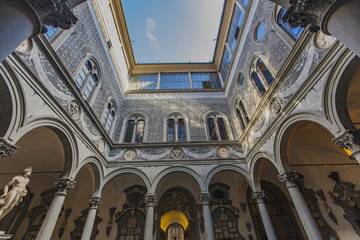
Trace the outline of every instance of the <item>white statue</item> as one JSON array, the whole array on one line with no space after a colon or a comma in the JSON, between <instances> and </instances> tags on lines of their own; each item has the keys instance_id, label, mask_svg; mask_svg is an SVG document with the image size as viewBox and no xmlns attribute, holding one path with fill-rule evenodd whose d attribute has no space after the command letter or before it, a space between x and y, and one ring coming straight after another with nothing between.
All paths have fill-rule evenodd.
<instances>
[{"instance_id":1,"label":"white statue","mask_svg":"<svg viewBox=\"0 0 360 240\"><path fill-rule=\"evenodd\" d=\"M26 187L30 180L28 177L32 172L32 168L30 167L26 169L24 169L23 175L19 175L12 178L12 180L8 182L8 184L4 186L3 191L3 195L0 196L0 219L2 219L5 215L11 211L13 207L22 201L23 197L25 197L27 193L27 191Z\"/></svg>"}]
</instances>

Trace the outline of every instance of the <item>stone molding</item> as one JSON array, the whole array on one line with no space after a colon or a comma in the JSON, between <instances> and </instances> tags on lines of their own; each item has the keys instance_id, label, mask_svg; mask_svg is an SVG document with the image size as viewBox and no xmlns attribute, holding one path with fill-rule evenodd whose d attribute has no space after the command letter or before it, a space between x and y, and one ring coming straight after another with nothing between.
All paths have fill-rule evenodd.
<instances>
[{"instance_id":1,"label":"stone molding","mask_svg":"<svg viewBox=\"0 0 360 240\"><path fill-rule=\"evenodd\" d=\"M18 149L18 147L7 142L4 138L0 137L0 158L8 156L12 156L15 152L16 149Z\"/></svg>"},{"instance_id":2,"label":"stone molding","mask_svg":"<svg viewBox=\"0 0 360 240\"><path fill-rule=\"evenodd\" d=\"M265 193L262 191L258 191L256 192L252 192L252 198L257 200L261 200L265 197Z\"/></svg>"},{"instance_id":3,"label":"stone molding","mask_svg":"<svg viewBox=\"0 0 360 240\"><path fill-rule=\"evenodd\" d=\"M91 197L89 200L90 209L91 208L97 208L99 204L100 205L102 202L102 198L100 197Z\"/></svg>"},{"instance_id":4,"label":"stone molding","mask_svg":"<svg viewBox=\"0 0 360 240\"><path fill-rule=\"evenodd\" d=\"M75 181L71 178L58 178L57 180L56 178L55 184L59 190L60 191L65 192L70 189L74 188L75 186L76 181Z\"/></svg>"},{"instance_id":5,"label":"stone molding","mask_svg":"<svg viewBox=\"0 0 360 240\"><path fill-rule=\"evenodd\" d=\"M203 205L208 205L211 199L211 194L207 192L204 192L200 194L200 199Z\"/></svg>"}]
</instances>

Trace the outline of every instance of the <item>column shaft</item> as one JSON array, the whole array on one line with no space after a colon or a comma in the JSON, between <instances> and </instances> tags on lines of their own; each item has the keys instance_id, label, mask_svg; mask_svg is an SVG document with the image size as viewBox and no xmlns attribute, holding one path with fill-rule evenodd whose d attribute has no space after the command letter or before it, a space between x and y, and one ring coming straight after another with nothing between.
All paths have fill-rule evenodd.
<instances>
[{"instance_id":1,"label":"column shaft","mask_svg":"<svg viewBox=\"0 0 360 240\"><path fill-rule=\"evenodd\" d=\"M269 240L275 240L277 239L276 236L271 220L269 215L264 201L262 200L264 199L257 199L257 202L260 213L264 226L267 236Z\"/></svg>"},{"instance_id":2,"label":"column shaft","mask_svg":"<svg viewBox=\"0 0 360 240\"><path fill-rule=\"evenodd\" d=\"M286 184L293 202L295 206L297 212L300 218L306 233L309 239L316 240L321 240L323 239L311 214L305 202L301 193L296 184L288 182L286 182Z\"/></svg>"},{"instance_id":3,"label":"column shaft","mask_svg":"<svg viewBox=\"0 0 360 240\"><path fill-rule=\"evenodd\" d=\"M53 200L45 218L38 235L36 239L39 240L47 240L51 239L52 234L59 216L62 207L66 196L67 194L64 192L57 192Z\"/></svg>"},{"instance_id":4,"label":"column shaft","mask_svg":"<svg viewBox=\"0 0 360 240\"><path fill-rule=\"evenodd\" d=\"M214 235L213 225L212 221L211 212L209 204L203 204L204 217L204 221L206 237L207 240L215 240Z\"/></svg>"},{"instance_id":5,"label":"column shaft","mask_svg":"<svg viewBox=\"0 0 360 240\"><path fill-rule=\"evenodd\" d=\"M86 221L84 228L82 233L81 240L89 240L91 237L91 235L97 212L97 208L95 207L90 207Z\"/></svg>"},{"instance_id":6,"label":"column shaft","mask_svg":"<svg viewBox=\"0 0 360 240\"><path fill-rule=\"evenodd\" d=\"M153 234L153 226L154 210L154 206L149 206L147 207L146 218L144 234L144 240L152 240Z\"/></svg>"}]
</instances>

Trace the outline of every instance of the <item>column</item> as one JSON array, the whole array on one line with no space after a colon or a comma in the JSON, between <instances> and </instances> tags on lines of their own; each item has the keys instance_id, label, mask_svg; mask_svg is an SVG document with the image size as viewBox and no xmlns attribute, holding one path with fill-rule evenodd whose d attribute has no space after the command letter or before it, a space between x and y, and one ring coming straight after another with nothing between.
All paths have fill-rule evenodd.
<instances>
[{"instance_id":1,"label":"column","mask_svg":"<svg viewBox=\"0 0 360 240\"><path fill-rule=\"evenodd\" d=\"M102 198L100 197L91 197L89 200L89 204L90 206L88 214L84 228L82 233L81 240L89 240L91 236L96 216L98 209L98 204L99 206L102 202Z\"/></svg>"},{"instance_id":2,"label":"column","mask_svg":"<svg viewBox=\"0 0 360 240\"><path fill-rule=\"evenodd\" d=\"M262 191L257 191L259 192L254 192L252 193L252 197L256 200L264 226L266 233L267 236L269 240L276 240L277 238L269 215L264 201L265 193Z\"/></svg>"},{"instance_id":3,"label":"column","mask_svg":"<svg viewBox=\"0 0 360 240\"><path fill-rule=\"evenodd\" d=\"M16 149L18 149L18 147L7 142L4 138L0 137L0 158L13 155L14 154Z\"/></svg>"},{"instance_id":4,"label":"column","mask_svg":"<svg viewBox=\"0 0 360 240\"><path fill-rule=\"evenodd\" d=\"M206 237L207 240L215 240L213 226L211 213L209 201L210 201L211 197L210 193L206 192L202 192L200 196L201 203L202 201L204 216L204 221Z\"/></svg>"},{"instance_id":5,"label":"column","mask_svg":"<svg viewBox=\"0 0 360 240\"><path fill-rule=\"evenodd\" d=\"M156 201L156 196L153 194L148 194L146 197L145 201L147 206L146 214L146 218L144 234L144 240L152 240L153 236L153 228L154 210L154 205Z\"/></svg>"},{"instance_id":6,"label":"column","mask_svg":"<svg viewBox=\"0 0 360 240\"><path fill-rule=\"evenodd\" d=\"M39 240L47 240L51 239L52 234L57 221L66 196L67 196L67 191L68 189L72 189L75 185L76 182L72 179L68 178L60 178L56 180L55 185L57 186L58 190L55 194L55 196L48 211L40 230L36 239Z\"/></svg>"},{"instance_id":7,"label":"column","mask_svg":"<svg viewBox=\"0 0 360 240\"><path fill-rule=\"evenodd\" d=\"M44 25L50 25L56 28L59 27L63 29L68 29L76 23L77 19L71 11L72 8L86 0L70 0L66 1L50 0L1 0L0 9L0 62L1 62L24 41L28 38L31 37L37 36L40 32L45 33L46 29Z\"/></svg>"},{"instance_id":8,"label":"column","mask_svg":"<svg viewBox=\"0 0 360 240\"><path fill-rule=\"evenodd\" d=\"M359 139L360 137L360 133L357 131L353 132L349 130L346 130L343 134L331 140L334 142L335 142L336 146L343 149L344 148L350 150L351 154L350 158L351 157L352 157L358 161L359 164L360 162L360 145L358 144L356 139Z\"/></svg>"},{"instance_id":9,"label":"column","mask_svg":"<svg viewBox=\"0 0 360 240\"><path fill-rule=\"evenodd\" d=\"M281 182L285 182L297 212L300 219L307 235L309 239L316 240L321 240L323 239L311 214L296 183L300 179L297 173L293 171L286 171L288 172L281 173L278 177Z\"/></svg>"}]
</instances>

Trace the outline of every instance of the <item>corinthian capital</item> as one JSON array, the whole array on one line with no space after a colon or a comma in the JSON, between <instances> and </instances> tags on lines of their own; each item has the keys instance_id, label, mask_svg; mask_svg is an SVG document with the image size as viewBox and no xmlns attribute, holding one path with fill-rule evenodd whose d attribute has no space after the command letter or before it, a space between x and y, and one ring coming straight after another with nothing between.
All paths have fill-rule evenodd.
<instances>
[{"instance_id":1,"label":"corinthian capital","mask_svg":"<svg viewBox=\"0 0 360 240\"><path fill-rule=\"evenodd\" d=\"M40 21L42 25L42 33L48 32L44 25L53 26L55 28L68 29L74 25L78 20L75 16L71 11L72 8L85 1L86 0L23 0L32 6L38 16Z\"/></svg>"},{"instance_id":2,"label":"corinthian capital","mask_svg":"<svg viewBox=\"0 0 360 240\"><path fill-rule=\"evenodd\" d=\"M291 183L295 184L299 182L301 179L301 178L298 173L297 173L294 171L287 171L285 172L284 172L278 175L278 178L280 182Z\"/></svg>"},{"instance_id":3,"label":"corinthian capital","mask_svg":"<svg viewBox=\"0 0 360 240\"><path fill-rule=\"evenodd\" d=\"M282 18L283 22L288 24L291 28L298 27L304 27L309 26L309 31L315 32L319 30L321 25L322 20L326 12L330 7L334 0L315 0L317 1L309 0L269 0L282 6L288 10Z\"/></svg>"},{"instance_id":4,"label":"corinthian capital","mask_svg":"<svg viewBox=\"0 0 360 240\"><path fill-rule=\"evenodd\" d=\"M331 140L334 142L335 142L336 146L340 148L346 148L350 150L353 156L356 153L360 152L360 147L357 141L357 140L359 133L360 132L355 131L355 132L348 130L346 130L343 134Z\"/></svg>"},{"instance_id":5,"label":"corinthian capital","mask_svg":"<svg viewBox=\"0 0 360 240\"><path fill-rule=\"evenodd\" d=\"M145 203L146 201L147 206L154 206L154 204L156 201L156 195L154 194L147 194L145 198Z\"/></svg>"},{"instance_id":6,"label":"corinthian capital","mask_svg":"<svg viewBox=\"0 0 360 240\"><path fill-rule=\"evenodd\" d=\"M76 182L71 178L58 178L57 180L56 178L55 185L58 187L59 191L63 191L65 192L69 189L75 188L74 187Z\"/></svg>"},{"instance_id":7,"label":"corinthian capital","mask_svg":"<svg viewBox=\"0 0 360 240\"><path fill-rule=\"evenodd\" d=\"M206 192L204 192L200 194L200 199L203 205L204 204L209 204L210 200L211 200L211 196L210 193Z\"/></svg>"},{"instance_id":8,"label":"corinthian capital","mask_svg":"<svg viewBox=\"0 0 360 240\"><path fill-rule=\"evenodd\" d=\"M257 200L262 199L265 197L265 193L263 191L260 191L256 192L252 192L252 197Z\"/></svg>"},{"instance_id":9,"label":"corinthian capital","mask_svg":"<svg viewBox=\"0 0 360 240\"><path fill-rule=\"evenodd\" d=\"M97 208L99 204L100 205L102 202L102 198L100 197L91 197L89 200L89 204L91 208Z\"/></svg>"},{"instance_id":10,"label":"corinthian capital","mask_svg":"<svg viewBox=\"0 0 360 240\"><path fill-rule=\"evenodd\" d=\"M16 149L18 149L18 147L9 143L4 139L0 137L0 158L3 157L10 156L14 154Z\"/></svg>"}]
</instances>

